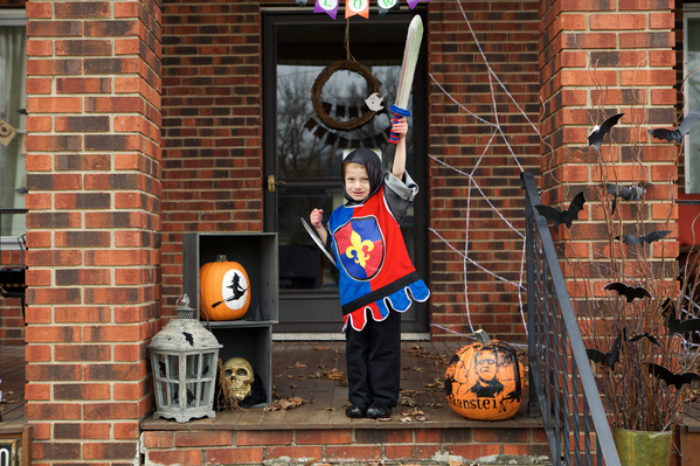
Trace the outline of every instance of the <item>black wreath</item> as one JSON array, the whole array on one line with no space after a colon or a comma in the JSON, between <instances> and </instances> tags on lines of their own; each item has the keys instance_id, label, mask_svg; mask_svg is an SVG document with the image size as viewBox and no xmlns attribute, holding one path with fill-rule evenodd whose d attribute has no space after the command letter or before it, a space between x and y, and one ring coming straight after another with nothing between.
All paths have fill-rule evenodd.
<instances>
[{"instance_id":1,"label":"black wreath","mask_svg":"<svg viewBox=\"0 0 700 466\"><path fill-rule=\"evenodd\" d=\"M328 115L322 104L321 97L321 92L324 86L332 74L339 70L347 70L355 72L361 75L367 82L372 91L370 94L375 92L380 94L380 84L365 66L358 62L353 60L339 60L326 67L317 77L312 87L312 103L315 111L323 123L331 128L341 130L352 130L360 127L368 123L375 116L376 112L369 110L358 117L347 121L340 121L333 118Z\"/></svg>"}]
</instances>

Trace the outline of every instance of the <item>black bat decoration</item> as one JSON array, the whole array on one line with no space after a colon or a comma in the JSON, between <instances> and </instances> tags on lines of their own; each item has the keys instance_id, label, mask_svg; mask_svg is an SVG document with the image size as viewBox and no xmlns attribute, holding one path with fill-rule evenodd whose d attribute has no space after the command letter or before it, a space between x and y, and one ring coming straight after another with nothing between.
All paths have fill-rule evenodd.
<instances>
[{"instance_id":1,"label":"black bat decoration","mask_svg":"<svg viewBox=\"0 0 700 466\"><path fill-rule=\"evenodd\" d=\"M590 360L592 360L595 362L603 364L607 366L612 370L614 370L615 366L619 359L619 349L621 341L621 337L619 334L613 343L610 352L604 353L596 349L586 349L586 352Z\"/></svg>"},{"instance_id":2,"label":"black bat decoration","mask_svg":"<svg viewBox=\"0 0 700 466\"><path fill-rule=\"evenodd\" d=\"M659 240L667 236L672 231L668 230L657 230L645 235L636 236L634 235L624 234L621 236L616 236L614 239L621 240L626 244L630 245L634 245L646 243L651 243Z\"/></svg>"},{"instance_id":3,"label":"black bat decoration","mask_svg":"<svg viewBox=\"0 0 700 466\"><path fill-rule=\"evenodd\" d=\"M607 118L600 126L596 125L589 134L588 137L589 146L593 146L596 150L600 151L600 146L602 142L604 137L610 130L619 120L625 113L620 113Z\"/></svg>"},{"instance_id":4,"label":"black bat decoration","mask_svg":"<svg viewBox=\"0 0 700 466\"><path fill-rule=\"evenodd\" d=\"M682 386L688 383L692 383L694 381L700 381L700 375L692 372L686 372L681 374L677 374L660 365L654 363L650 363L647 365L650 373L656 377L664 381L668 385L672 385L680 390Z\"/></svg>"},{"instance_id":5,"label":"black bat decoration","mask_svg":"<svg viewBox=\"0 0 700 466\"><path fill-rule=\"evenodd\" d=\"M650 298L652 297L648 290L642 287L632 287L628 286L623 283L619 282L612 282L604 286L604 290L611 290L616 291L620 295L624 296L628 302L632 302L636 298L642 299L646 297Z\"/></svg>"},{"instance_id":6,"label":"black bat decoration","mask_svg":"<svg viewBox=\"0 0 700 466\"><path fill-rule=\"evenodd\" d=\"M676 318L676 304L670 298L666 298L661 306L664 314L668 313L667 326L669 330L669 334L677 333L683 335L693 332L700 331L700 318L686 319L680 319Z\"/></svg>"},{"instance_id":7,"label":"black bat decoration","mask_svg":"<svg viewBox=\"0 0 700 466\"><path fill-rule=\"evenodd\" d=\"M635 342L643 338L645 338L655 345L659 347L659 343L656 337L646 332L644 332L644 333L636 335L633 337L629 339L626 340L630 342Z\"/></svg>"},{"instance_id":8,"label":"black bat decoration","mask_svg":"<svg viewBox=\"0 0 700 466\"><path fill-rule=\"evenodd\" d=\"M651 129L649 132L654 138L671 142L680 143L684 136L688 134L690 130L695 124L700 116L700 111L695 110L691 112L686 116L678 127L671 130L660 128Z\"/></svg>"},{"instance_id":9,"label":"black bat decoration","mask_svg":"<svg viewBox=\"0 0 700 466\"><path fill-rule=\"evenodd\" d=\"M567 210L560 210L550 206L544 205L537 205L536 208L540 214L548 220L554 221L556 227L563 223L569 228L571 227L573 220L577 220L579 212L583 209L585 199L583 191L581 191L573 198Z\"/></svg>"},{"instance_id":10,"label":"black bat decoration","mask_svg":"<svg viewBox=\"0 0 700 466\"><path fill-rule=\"evenodd\" d=\"M606 183L606 191L614 196L613 199L611 211L611 216L615 211L618 197L628 201L632 200L636 201L641 199L645 189L639 184L627 187L619 186L612 183Z\"/></svg>"},{"instance_id":11,"label":"black bat decoration","mask_svg":"<svg viewBox=\"0 0 700 466\"><path fill-rule=\"evenodd\" d=\"M192 334L188 332L182 332L187 342L192 346L194 346L194 343Z\"/></svg>"}]
</instances>

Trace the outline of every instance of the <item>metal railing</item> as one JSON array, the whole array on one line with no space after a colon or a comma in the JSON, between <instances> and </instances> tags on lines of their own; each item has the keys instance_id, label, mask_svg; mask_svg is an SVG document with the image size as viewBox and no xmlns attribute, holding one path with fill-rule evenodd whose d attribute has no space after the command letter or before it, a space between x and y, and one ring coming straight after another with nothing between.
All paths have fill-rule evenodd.
<instances>
[{"instance_id":1,"label":"metal railing","mask_svg":"<svg viewBox=\"0 0 700 466\"><path fill-rule=\"evenodd\" d=\"M620 462L606 416L586 352L546 219L537 213L535 208L541 201L532 174L524 171L521 176L522 186L525 190L528 340L530 379L530 411L536 410L538 405L543 420L554 464L574 464L619 466ZM595 453L591 447L595 443Z\"/></svg>"}]
</instances>

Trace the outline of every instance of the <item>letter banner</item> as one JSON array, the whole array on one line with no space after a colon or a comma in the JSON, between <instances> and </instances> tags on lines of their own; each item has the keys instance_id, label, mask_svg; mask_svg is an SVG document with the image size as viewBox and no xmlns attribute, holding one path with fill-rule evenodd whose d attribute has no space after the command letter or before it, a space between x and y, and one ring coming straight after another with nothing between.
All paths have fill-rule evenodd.
<instances>
[{"instance_id":1,"label":"letter banner","mask_svg":"<svg viewBox=\"0 0 700 466\"><path fill-rule=\"evenodd\" d=\"M359 15L365 18L369 18L369 0L346 0L345 17L346 19L350 17L355 15Z\"/></svg>"},{"instance_id":2,"label":"letter banner","mask_svg":"<svg viewBox=\"0 0 700 466\"><path fill-rule=\"evenodd\" d=\"M314 13L320 13L324 12L328 14L335 21L338 12L339 0L316 0L314 9Z\"/></svg>"},{"instance_id":3,"label":"letter banner","mask_svg":"<svg viewBox=\"0 0 700 466\"><path fill-rule=\"evenodd\" d=\"M407 0L408 5L410 9L412 9L420 2L429 2L432 0Z\"/></svg>"},{"instance_id":4,"label":"letter banner","mask_svg":"<svg viewBox=\"0 0 700 466\"><path fill-rule=\"evenodd\" d=\"M380 14L384 14L388 12L390 10L398 5L398 0L377 0L377 2L378 10Z\"/></svg>"}]
</instances>

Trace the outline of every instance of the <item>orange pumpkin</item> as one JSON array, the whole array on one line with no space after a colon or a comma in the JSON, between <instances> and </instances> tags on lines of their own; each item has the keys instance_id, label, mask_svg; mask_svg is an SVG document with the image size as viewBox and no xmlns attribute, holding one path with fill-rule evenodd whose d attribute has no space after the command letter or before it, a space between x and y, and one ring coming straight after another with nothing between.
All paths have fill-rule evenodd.
<instances>
[{"instance_id":1,"label":"orange pumpkin","mask_svg":"<svg viewBox=\"0 0 700 466\"><path fill-rule=\"evenodd\" d=\"M251 299L250 282L246 271L239 262L227 261L225 255L220 255L215 262L207 263L201 266L199 275L200 285L200 317L205 320L234 320L239 319L245 315L249 307Z\"/></svg>"},{"instance_id":2,"label":"orange pumpkin","mask_svg":"<svg viewBox=\"0 0 700 466\"><path fill-rule=\"evenodd\" d=\"M476 331L481 333L480 341L461 347L451 359L445 374L444 384L447 402L454 411L464 417L476 420L500 420L507 419L515 415L519 409L524 388L524 369L514 349L504 342L490 339L483 331Z\"/></svg>"}]
</instances>

